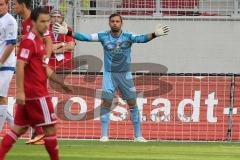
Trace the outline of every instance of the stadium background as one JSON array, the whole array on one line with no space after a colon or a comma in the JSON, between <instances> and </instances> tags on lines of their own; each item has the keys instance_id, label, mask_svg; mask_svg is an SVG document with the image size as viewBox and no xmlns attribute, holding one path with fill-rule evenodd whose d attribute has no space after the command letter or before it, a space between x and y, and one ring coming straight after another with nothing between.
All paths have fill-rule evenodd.
<instances>
[{"instance_id":1,"label":"stadium background","mask_svg":"<svg viewBox=\"0 0 240 160\"><path fill-rule=\"evenodd\" d=\"M240 25L239 4L239 0L103 0L61 1L54 0L50 1L34 1L33 6L46 5L62 10L69 25L76 31L92 33L108 29L107 18L110 13L118 12L124 15L124 29L137 33L152 32L156 24L161 23L167 24L172 28L169 36L157 39L147 44L140 45L134 44L132 58L134 75L139 97L138 102L142 114L143 126L143 136L150 140L166 140L223 141L240 140L239 127L239 81L238 73L239 63L239 49L238 41L240 37L239 30ZM79 66L72 71L61 73L76 87L76 91L72 96L61 93L56 86L50 84L51 93L59 118L58 137L68 139L95 139L100 137L99 107L102 76L102 60L103 54L100 44L77 42L77 46L74 54ZM133 139L133 130L125 104L117 97L114 110L111 116L110 137L114 139ZM10 88L9 107L13 114L15 88L14 79ZM75 103L69 107L72 99Z\"/></svg>"}]
</instances>

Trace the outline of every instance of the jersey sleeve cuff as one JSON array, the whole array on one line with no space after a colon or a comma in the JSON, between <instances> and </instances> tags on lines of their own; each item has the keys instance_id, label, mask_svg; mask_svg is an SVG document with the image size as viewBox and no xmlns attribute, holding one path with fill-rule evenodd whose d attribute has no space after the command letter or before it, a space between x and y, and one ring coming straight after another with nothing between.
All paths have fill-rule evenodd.
<instances>
[{"instance_id":1,"label":"jersey sleeve cuff","mask_svg":"<svg viewBox=\"0 0 240 160\"><path fill-rule=\"evenodd\" d=\"M16 39L11 39L13 40L7 40L6 43L8 46L10 44L14 45L18 42L17 41Z\"/></svg>"}]
</instances>

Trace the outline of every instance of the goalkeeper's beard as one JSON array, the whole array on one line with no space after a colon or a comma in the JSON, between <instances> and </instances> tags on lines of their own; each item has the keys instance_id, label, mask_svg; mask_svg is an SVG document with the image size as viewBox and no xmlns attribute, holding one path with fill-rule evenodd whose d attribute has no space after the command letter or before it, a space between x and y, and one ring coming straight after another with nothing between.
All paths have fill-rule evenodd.
<instances>
[{"instance_id":1,"label":"goalkeeper's beard","mask_svg":"<svg viewBox=\"0 0 240 160\"><path fill-rule=\"evenodd\" d=\"M113 33L118 33L122 30L120 29L118 29L112 28L111 31Z\"/></svg>"}]
</instances>

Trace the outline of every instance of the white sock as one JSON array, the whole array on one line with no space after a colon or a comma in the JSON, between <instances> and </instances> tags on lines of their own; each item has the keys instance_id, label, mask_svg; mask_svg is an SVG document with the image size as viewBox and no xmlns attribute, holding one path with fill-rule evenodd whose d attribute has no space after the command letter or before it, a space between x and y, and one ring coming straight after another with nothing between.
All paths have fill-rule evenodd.
<instances>
[{"instance_id":1,"label":"white sock","mask_svg":"<svg viewBox=\"0 0 240 160\"><path fill-rule=\"evenodd\" d=\"M13 117L9 112L8 110L7 113L6 119L8 123L8 125L12 128L14 125L14 118Z\"/></svg>"},{"instance_id":2,"label":"white sock","mask_svg":"<svg viewBox=\"0 0 240 160\"><path fill-rule=\"evenodd\" d=\"M5 122L7 113L7 105L0 105L0 132L1 132Z\"/></svg>"}]
</instances>

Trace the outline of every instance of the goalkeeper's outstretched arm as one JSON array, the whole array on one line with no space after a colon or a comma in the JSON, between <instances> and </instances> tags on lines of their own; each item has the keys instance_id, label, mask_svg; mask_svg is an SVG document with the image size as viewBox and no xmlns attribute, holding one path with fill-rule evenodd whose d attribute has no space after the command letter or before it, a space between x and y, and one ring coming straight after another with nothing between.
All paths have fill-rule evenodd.
<instances>
[{"instance_id":1,"label":"goalkeeper's outstretched arm","mask_svg":"<svg viewBox=\"0 0 240 160\"><path fill-rule=\"evenodd\" d=\"M134 43L145 43L150 41L157 37L163 36L167 35L170 30L168 26L159 24L160 25L157 25L154 32L152 33L140 35L136 35L132 34L131 37L131 41Z\"/></svg>"},{"instance_id":2,"label":"goalkeeper's outstretched arm","mask_svg":"<svg viewBox=\"0 0 240 160\"><path fill-rule=\"evenodd\" d=\"M80 41L93 42L98 42L98 37L97 33L93 34L86 34L81 32L77 32L75 33L70 30L69 31L66 23L63 23L61 26L59 23L55 23L53 26L53 30L56 34L57 33L73 37L75 39Z\"/></svg>"},{"instance_id":3,"label":"goalkeeper's outstretched arm","mask_svg":"<svg viewBox=\"0 0 240 160\"><path fill-rule=\"evenodd\" d=\"M98 33L90 34L88 34L80 32L74 32L76 33L72 33L72 37L75 37L73 38L80 41L93 42L98 42L99 41L98 37Z\"/></svg>"},{"instance_id":4,"label":"goalkeeper's outstretched arm","mask_svg":"<svg viewBox=\"0 0 240 160\"><path fill-rule=\"evenodd\" d=\"M63 23L63 26L57 23L53 25L53 31L56 33L67 35L72 37L80 41L94 42L98 42L99 41L97 33L93 34L87 34L79 32L73 33L70 29L69 31L66 23ZM170 30L168 26L159 24L160 25L157 25L154 32L152 33L147 34L143 35L131 35L131 41L134 43L145 43L152 40L153 39L157 37L164 36L168 34L169 30Z\"/></svg>"}]
</instances>

